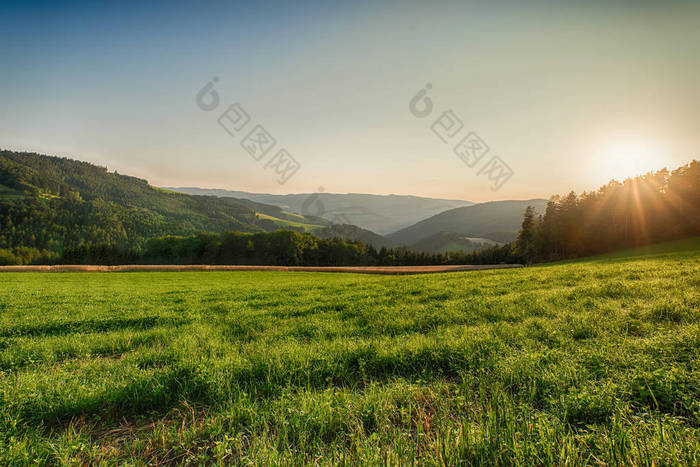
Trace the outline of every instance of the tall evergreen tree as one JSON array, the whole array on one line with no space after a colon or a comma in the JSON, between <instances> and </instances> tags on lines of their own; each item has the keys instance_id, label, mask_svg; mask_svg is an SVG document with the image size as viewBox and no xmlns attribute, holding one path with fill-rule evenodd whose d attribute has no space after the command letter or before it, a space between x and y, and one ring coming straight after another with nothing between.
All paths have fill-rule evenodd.
<instances>
[{"instance_id":1,"label":"tall evergreen tree","mask_svg":"<svg viewBox=\"0 0 700 467\"><path fill-rule=\"evenodd\" d=\"M520 231L515 242L515 253L520 256L529 263L536 259L536 246L535 244L537 232L539 225L534 206L528 206L526 209Z\"/></svg>"}]
</instances>

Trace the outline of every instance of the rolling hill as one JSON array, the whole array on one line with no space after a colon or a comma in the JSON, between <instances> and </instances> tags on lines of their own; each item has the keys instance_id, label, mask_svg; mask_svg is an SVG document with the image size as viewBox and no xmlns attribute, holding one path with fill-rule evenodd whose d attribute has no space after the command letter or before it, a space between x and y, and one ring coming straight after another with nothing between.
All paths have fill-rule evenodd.
<instances>
[{"instance_id":1,"label":"rolling hill","mask_svg":"<svg viewBox=\"0 0 700 467\"><path fill-rule=\"evenodd\" d=\"M202 231L215 232L236 231L247 232L272 231L284 228L306 231L327 227L329 223L319 218L309 218L284 212L277 207L249 201L211 196L195 196L174 192L151 186L146 180L109 171L104 167L69 159L22 152L0 151L0 248L33 248L50 251L57 251L82 244L111 244L126 247L139 247L147 239L163 235L191 235Z\"/></svg>"},{"instance_id":2,"label":"rolling hill","mask_svg":"<svg viewBox=\"0 0 700 467\"><path fill-rule=\"evenodd\" d=\"M22 152L0 151L0 250L26 250L20 254L30 261L32 257L51 257L51 252L59 253L65 249L85 245L107 244L122 248L138 249L149 239L166 235L188 236L202 232L270 232L282 229L310 232L321 238L337 237L347 240L358 240L376 247L393 246L392 242L373 232L351 225L335 225L326 219L287 212L280 207L246 199L185 194L151 186L146 180L109 171L104 167L70 159Z\"/></svg>"},{"instance_id":3,"label":"rolling hill","mask_svg":"<svg viewBox=\"0 0 700 467\"><path fill-rule=\"evenodd\" d=\"M489 202L453 209L440 213L386 236L391 240L400 245L413 245L439 233L446 232L461 234L468 237L480 237L489 239L499 242L506 242L514 240L521 225L525 209L532 204L540 214L544 210L547 201L543 199L532 199L530 200L514 200Z\"/></svg>"},{"instance_id":4,"label":"rolling hill","mask_svg":"<svg viewBox=\"0 0 700 467\"><path fill-rule=\"evenodd\" d=\"M256 202L277 206L286 211L320 217L337 224L351 224L384 235L398 230L434 215L454 208L473 205L470 201L439 199L401 195L381 195L350 193L346 194L324 193L314 193L279 195L252 193L219 189L210 189L190 187L167 188L174 191L196 195L203 195L249 199Z\"/></svg>"}]
</instances>

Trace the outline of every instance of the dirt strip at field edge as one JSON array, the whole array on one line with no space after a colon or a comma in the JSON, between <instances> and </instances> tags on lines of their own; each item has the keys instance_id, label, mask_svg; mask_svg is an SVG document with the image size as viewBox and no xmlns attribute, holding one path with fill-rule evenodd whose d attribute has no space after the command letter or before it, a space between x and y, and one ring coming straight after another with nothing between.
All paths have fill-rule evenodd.
<instances>
[{"instance_id":1,"label":"dirt strip at field edge","mask_svg":"<svg viewBox=\"0 0 700 467\"><path fill-rule=\"evenodd\" d=\"M481 270L519 268L524 266L520 264L496 264L494 265L465 265L433 266L381 266L373 267L351 266L325 267L279 266L223 265L116 265L112 266L90 265L43 265L21 266L0 266L0 272L169 272L192 271L273 271L296 272L324 272L397 275L455 272Z\"/></svg>"}]
</instances>

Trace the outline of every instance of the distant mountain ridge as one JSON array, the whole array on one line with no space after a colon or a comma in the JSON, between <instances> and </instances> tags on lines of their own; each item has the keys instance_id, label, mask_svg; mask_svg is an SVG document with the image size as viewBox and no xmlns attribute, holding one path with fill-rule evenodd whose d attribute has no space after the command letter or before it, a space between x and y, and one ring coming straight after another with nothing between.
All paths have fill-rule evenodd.
<instances>
[{"instance_id":1,"label":"distant mountain ridge","mask_svg":"<svg viewBox=\"0 0 700 467\"><path fill-rule=\"evenodd\" d=\"M454 208L473 205L471 201L461 200L439 199L407 195L382 195L351 193L346 194L330 193L311 193L280 195L191 187L167 187L166 189L188 194L238 198L278 206L284 210L309 216L320 217L338 224L352 224L382 235L394 232L431 216Z\"/></svg>"},{"instance_id":2,"label":"distant mountain ridge","mask_svg":"<svg viewBox=\"0 0 700 467\"><path fill-rule=\"evenodd\" d=\"M459 234L469 237L480 237L500 242L508 242L514 240L520 228L525 210L529 206L534 206L539 213L543 213L546 206L547 200L543 199L531 199L529 200L513 200L488 202L465 207L456 208L438 214L387 236L391 240L400 245L413 245L435 235L445 232Z\"/></svg>"}]
</instances>

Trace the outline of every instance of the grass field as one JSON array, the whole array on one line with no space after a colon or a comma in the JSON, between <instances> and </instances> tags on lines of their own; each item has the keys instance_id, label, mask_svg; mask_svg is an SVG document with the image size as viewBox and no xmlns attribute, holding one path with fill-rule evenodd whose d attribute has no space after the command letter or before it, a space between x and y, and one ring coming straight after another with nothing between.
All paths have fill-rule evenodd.
<instances>
[{"instance_id":1,"label":"grass field","mask_svg":"<svg viewBox=\"0 0 700 467\"><path fill-rule=\"evenodd\" d=\"M700 238L640 251L522 269L410 276L369 276L342 274L265 272L66 273L0 273L0 463L192 463L293 464L377 463L542 465L618 464L651 465L700 465Z\"/></svg>"}]
</instances>

